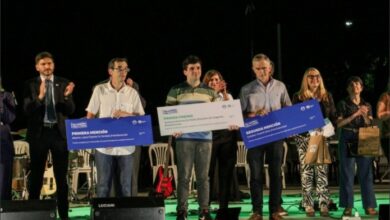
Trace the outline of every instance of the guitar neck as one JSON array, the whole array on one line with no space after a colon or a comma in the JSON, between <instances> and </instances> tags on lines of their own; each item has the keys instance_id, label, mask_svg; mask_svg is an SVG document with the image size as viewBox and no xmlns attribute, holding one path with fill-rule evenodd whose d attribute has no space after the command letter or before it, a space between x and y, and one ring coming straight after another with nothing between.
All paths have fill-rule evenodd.
<instances>
[{"instance_id":1,"label":"guitar neck","mask_svg":"<svg viewBox=\"0 0 390 220\"><path fill-rule=\"evenodd\" d=\"M167 177L168 173L168 169L170 157L170 154L172 142L172 136L169 136L168 140L168 144L166 152L164 166L164 170L163 177Z\"/></svg>"}]
</instances>

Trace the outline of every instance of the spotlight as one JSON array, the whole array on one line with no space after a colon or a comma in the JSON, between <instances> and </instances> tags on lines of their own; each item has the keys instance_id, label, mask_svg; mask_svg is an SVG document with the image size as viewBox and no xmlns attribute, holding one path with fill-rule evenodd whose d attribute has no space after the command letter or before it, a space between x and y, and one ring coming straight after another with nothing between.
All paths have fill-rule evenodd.
<instances>
[{"instance_id":1,"label":"spotlight","mask_svg":"<svg viewBox=\"0 0 390 220\"><path fill-rule=\"evenodd\" d=\"M348 28L350 28L353 24L354 23L350 20L346 20L345 22L345 26Z\"/></svg>"}]
</instances>

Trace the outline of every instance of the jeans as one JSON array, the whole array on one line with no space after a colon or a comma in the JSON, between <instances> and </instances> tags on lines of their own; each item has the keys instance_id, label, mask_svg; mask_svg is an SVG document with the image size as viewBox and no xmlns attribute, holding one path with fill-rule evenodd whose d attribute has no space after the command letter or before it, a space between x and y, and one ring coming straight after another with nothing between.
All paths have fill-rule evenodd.
<instances>
[{"instance_id":1,"label":"jeans","mask_svg":"<svg viewBox=\"0 0 390 220\"><path fill-rule=\"evenodd\" d=\"M348 157L348 150L346 144L347 143L357 139L357 133L350 131L342 129L339 141L339 157L340 161L339 165L340 173L340 194L339 207L345 207L352 208L354 203L354 198L353 191L355 171L355 162L357 166L357 175L359 180L361 191L362 198L363 208L374 208L377 206L374 192L373 187L373 174L372 169L373 157Z\"/></svg>"},{"instance_id":2,"label":"jeans","mask_svg":"<svg viewBox=\"0 0 390 220\"><path fill-rule=\"evenodd\" d=\"M177 188L178 196L178 200L177 211L186 211L188 207L188 201L190 177L191 177L193 165L195 166L196 184L198 192L198 202L200 210L209 208L209 168L211 155L212 143L211 141L177 140L175 149L177 158L178 178L178 184Z\"/></svg>"},{"instance_id":3,"label":"jeans","mask_svg":"<svg viewBox=\"0 0 390 220\"><path fill-rule=\"evenodd\" d=\"M131 180L130 176L132 175L133 165L133 154L125 155L115 156L104 154L96 150L95 156L97 172L97 197L109 197L110 190L114 172L117 172L119 179L119 186L120 188L116 191L120 192L119 197L131 197ZM115 164L116 163L117 170L114 170L113 168Z\"/></svg>"},{"instance_id":4,"label":"jeans","mask_svg":"<svg viewBox=\"0 0 390 220\"><path fill-rule=\"evenodd\" d=\"M264 153L267 153L268 162L270 179L270 184L269 209L270 216L273 213L277 212L277 209L280 204L281 194L281 167L283 151L283 141L277 141L267 144L249 149L247 155L247 160L249 164L251 172L250 175L250 188L253 212L257 212L262 215L263 201L263 183Z\"/></svg>"}]
</instances>

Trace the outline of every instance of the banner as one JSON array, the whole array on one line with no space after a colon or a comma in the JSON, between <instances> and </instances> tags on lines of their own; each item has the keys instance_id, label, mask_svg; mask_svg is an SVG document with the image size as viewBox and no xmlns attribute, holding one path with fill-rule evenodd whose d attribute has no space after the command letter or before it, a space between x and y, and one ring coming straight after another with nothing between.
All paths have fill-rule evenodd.
<instances>
[{"instance_id":1,"label":"banner","mask_svg":"<svg viewBox=\"0 0 390 220\"><path fill-rule=\"evenodd\" d=\"M240 127L244 126L240 102L239 100L234 100L230 101L223 101L207 103L180 105L162 107L158 107L157 110L159 122L161 136L170 135L176 132L186 133L217 130L226 129L231 125L236 125Z\"/></svg>"},{"instance_id":2,"label":"banner","mask_svg":"<svg viewBox=\"0 0 390 220\"><path fill-rule=\"evenodd\" d=\"M151 118L148 114L144 116L134 116L119 118L112 118L78 119L66 120L66 130L68 149L71 150L86 149L110 147L149 145L153 143L153 136Z\"/></svg>"},{"instance_id":3,"label":"banner","mask_svg":"<svg viewBox=\"0 0 390 220\"><path fill-rule=\"evenodd\" d=\"M290 136L324 126L324 119L319 104L317 100L312 99L308 101L274 111L264 116L258 116L251 118L247 118L245 121L245 127L240 129L241 135L246 147L251 148L269 143L275 141L283 139Z\"/></svg>"}]
</instances>

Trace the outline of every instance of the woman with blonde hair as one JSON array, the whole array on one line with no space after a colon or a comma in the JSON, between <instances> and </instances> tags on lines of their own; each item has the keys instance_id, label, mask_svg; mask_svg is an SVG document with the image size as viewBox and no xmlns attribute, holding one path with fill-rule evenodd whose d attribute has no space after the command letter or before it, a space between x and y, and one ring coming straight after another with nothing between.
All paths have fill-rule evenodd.
<instances>
[{"instance_id":1,"label":"woman with blonde hair","mask_svg":"<svg viewBox=\"0 0 390 220\"><path fill-rule=\"evenodd\" d=\"M316 183L315 193L317 194L319 202L320 215L324 217L329 216L328 206L329 202L328 177L328 164L314 165L310 165L304 163L310 137L310 133L306 132L296 136L295 140L297 144L297 148L299 157L302 189L302 205L305 209L306 215L309 217L314 217L315 215L313 195L313 183ZM336 110L332 96L326 89L324 85L323 79L319 70L313 67L309 67L305 72L302 81L300 90L294 94L292 101L294 104L312 99L314 99L318 101L322 110L324 117L329 119L334 124L336 120Z\"/></svg>"}]
</instances>

